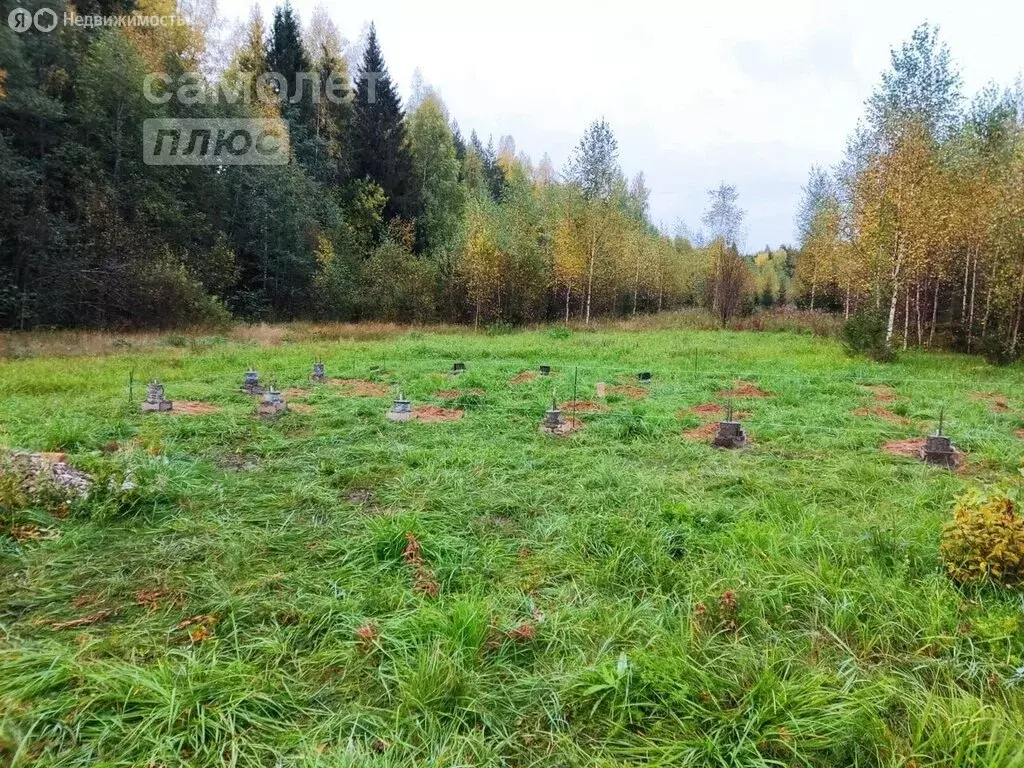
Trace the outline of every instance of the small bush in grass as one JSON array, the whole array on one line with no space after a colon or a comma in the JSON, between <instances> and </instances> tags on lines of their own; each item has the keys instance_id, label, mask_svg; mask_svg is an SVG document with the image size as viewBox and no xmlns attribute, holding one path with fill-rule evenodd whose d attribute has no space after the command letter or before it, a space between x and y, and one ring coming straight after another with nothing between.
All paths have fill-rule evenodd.
<instances>
[{"instance_id":1,"label":"small bush in grass","mask_svg":"<svg viewBox=\"0 0 1024 768\"><path fill-rule=\"evenodd\" d=\"M1019 514L1018 503L1005 494L972 492L958 498L954 512L954 519L946 525L942 535L941 553L948 574L954 579L964 584L984 583L990 581L1012 588L1024 587L1024 521Z\"/></svg>"},{"instance_id":2,"label":"small bush in grass","mask_svg":"<svg viewBox=\"0 0 1024 768\"><path fill-rule=\"evenodd\" d=\"M849 354L854 355L863 354L877 361L883 362L892 360L894 356L891 346L886 344L886 322L881 316L873 314L857 314L846 321L840 333L841 342Z\"/></svg>"}]
</instances>

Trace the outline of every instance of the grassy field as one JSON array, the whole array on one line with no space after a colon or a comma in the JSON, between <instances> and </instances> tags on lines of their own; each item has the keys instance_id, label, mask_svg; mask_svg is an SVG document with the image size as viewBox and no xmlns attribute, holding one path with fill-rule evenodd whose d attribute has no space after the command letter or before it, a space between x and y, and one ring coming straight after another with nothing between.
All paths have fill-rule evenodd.
<instances>
[{"instance_id":1,"label":"grassy field","mask_svg":"<svg viewBox=\"0 0 1024 768\"><path fill-rule=\"evenodd\" d=\"M793 334L666 330L540 331L498 336L389 330L373 338L290 338L287 332L227 339L151 338L142 350L124 342L75 359L42 356L0 363L0 446L60 452L97 479L91 495L68 510L32 508L3 511L0 534L0 764L16 766L1024 766L1024 605L1019 595L994 589L963 591L946 578L938 558L939 535L957 493L977 483L1019 484L1024 424L1024 368L996 369L975 358L913 352L887 367L847 358L833 341ZM722 452L691 436L706 418L689 409L718 401L740 381L769 395L734 399L754 443L743 451ZM569 401L577 368L580 400L594 400L595 383L634 385L637 370L655 374L643 393L610 392L602 410L581 415L585 428L561 439L540 435L537 424L552 396ZM881 451L881 444L930 432L944 406L948 431L968 456L962 472L945 471ZM282 386L309 389L302 410L262 423L238 387L249 363ZM172 400L206 401L221 410L202 416L139 413L140 381L159 376ZM383 417L396 385L416 403L463 409L459 422L393 424ZM351 387L309 384L306 375L318 355L331 376L381 383L383 396L355 396ZM543 363L554 366L554 377L511 381ZM457 359L469 367L459 378L444 374Z\"/></svg>"}]
</instances>

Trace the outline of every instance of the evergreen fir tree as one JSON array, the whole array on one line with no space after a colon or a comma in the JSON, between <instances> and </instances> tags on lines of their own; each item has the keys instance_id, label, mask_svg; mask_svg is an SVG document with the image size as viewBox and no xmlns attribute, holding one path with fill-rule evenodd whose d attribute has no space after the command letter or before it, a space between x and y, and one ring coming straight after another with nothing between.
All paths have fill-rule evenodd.
<instances>
[{"instance_id":1,"label":"evergreen fir tree","mask_svg":"<svg viewBox=\"0 0 1024 768\"><path fill-rule=\"evenodd\" d=\"M414 192L412 161L406 137L403 112L397 91L388 73L376 35L375 27L371 24L363 58L357 73L353 123L353 174L356 179L369 179L379 185L387 197L384 214L386 220L397 216L410 221L416 218L420 208Z\"/></svg>"},{"instance_id":2,"label":"evergreen fir tree","mask_svg":"<svg viewBox=\"0 0 1024 768\"><path fill-rule=\"evenodd\" d=\"M293 98L301 84L297 82L297 73L309 73L313 69L308 56L302 45L299 23L288 1L284 5L275 9L270 43L267 57L270 70L283 76L285 80L286 93L281 95L289 99ZM305 86L305 91L301 95L303 103L309 103L310 99L309 86Z\"/></svg>"}]
</instances>

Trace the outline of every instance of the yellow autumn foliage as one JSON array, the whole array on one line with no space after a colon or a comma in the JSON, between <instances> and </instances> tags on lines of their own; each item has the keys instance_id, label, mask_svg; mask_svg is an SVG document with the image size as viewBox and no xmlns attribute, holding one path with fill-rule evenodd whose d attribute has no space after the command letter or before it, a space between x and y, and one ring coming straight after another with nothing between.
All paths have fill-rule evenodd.
<instances>
[{"instance_id":1,"label":"yellow autumn foliage","mask_svg":"<svg viewBox=\"0 0 1024 768\"><path fill-rule=\"evenodd\" d=\"M957 498L953 520L944 527L941 544L941 554L947 573L955 580L964 584L993 582L1006 587L1019 588L1024 585L1024 522L1014 501L1004 494L971 492Z\"/></svg>"}]
</instances>

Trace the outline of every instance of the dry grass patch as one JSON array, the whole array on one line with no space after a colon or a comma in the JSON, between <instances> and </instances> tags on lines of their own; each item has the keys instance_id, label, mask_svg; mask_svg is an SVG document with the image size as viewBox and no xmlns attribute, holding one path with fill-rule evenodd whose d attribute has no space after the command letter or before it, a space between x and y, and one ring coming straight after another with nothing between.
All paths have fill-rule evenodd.
<instances>
[{"instance_id":1,"label":"dry grass patch","mask_svg":"<svg viewBox=\"0 0 1024 768\"><path fill-rule=\"evenodd\" d=\"M172 410L163 412L172 415L195 416L199 416L215 414L221 411L220 406L210 403L198 401L173 401Z\"/></svg>"},{"instance_id":2,"label":"dry grass patch","mask_svg":"<svg viewBox=\"0 0 1024 768\"><path fill-rule=\"evenodd\" d=\"M351 396L362 397L386 397L389 393L389 388L385 385L380 383L359 379L341 379L331 378L328 382L343 389L345 393Z\"/></svg>"},{"instance_id":3,"label":"dry grass patch","mask_svg":"<svg viewBox=\"0 0 1024 768\"><path fill-rule=\"evenodd\" d=\"M531 371L524 371L515 376L510 379L511 383L516 385L534 381L538 378L538 373Z\"/></svg>"}]
</instances>

